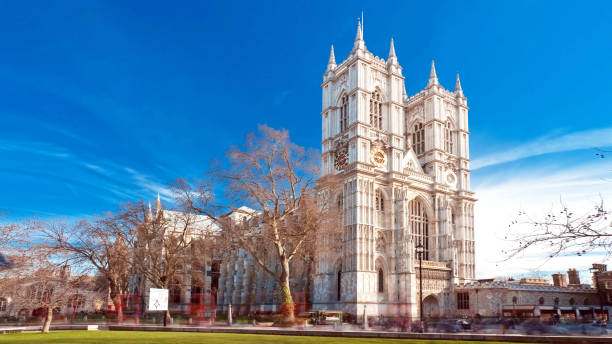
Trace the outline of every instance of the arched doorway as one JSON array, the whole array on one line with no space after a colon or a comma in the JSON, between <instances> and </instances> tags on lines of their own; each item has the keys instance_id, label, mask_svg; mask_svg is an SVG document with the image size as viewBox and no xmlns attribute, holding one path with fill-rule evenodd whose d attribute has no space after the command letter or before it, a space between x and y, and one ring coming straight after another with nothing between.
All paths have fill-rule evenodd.
<instances>
[{"instance_id":1,"label":"arched doorway","mask_svg":"<svg viewBox=\"0 0 612 344\"><path fill-rule=\"evenodd\" d=\"M423 314L425 318L439 317L440 316L439 305L438 299L434 296L430 295L423 299Z\"/></svg>"}]
</instances>

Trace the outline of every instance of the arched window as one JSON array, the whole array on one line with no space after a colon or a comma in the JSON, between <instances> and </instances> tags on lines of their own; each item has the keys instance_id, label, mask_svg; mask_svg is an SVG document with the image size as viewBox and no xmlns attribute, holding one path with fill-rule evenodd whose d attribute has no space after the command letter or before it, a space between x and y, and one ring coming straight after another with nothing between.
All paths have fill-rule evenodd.
<instances>
[{"instance_id":1,"label":"arched window","mask_svg":"<svg viewBox=\"0 0 612 344\"><path fill-rule=\"evenodd\" d=\"M539 300L539 305L544 305L545 300L544 297L540 297Z\"/></svg>"},{"instance_id":2,"label":"arched window","mask_svg":"<svg viewBox=\"0 0 612 344\"><path fill-rule=\"evenodd\" d=\"M424 248L423 259L425 260L429 260L429 233L428 218L425 209L424 205L419 200L415 199L410 201L408 206L409 208L409 225L411 229L412 237L414 241L415 245L422 244Z\"/></svg>"},{"instance_id":3,"label":"arched window","mask_svg":"<svg viewBox=\"0 0 612 344\"><path fill-rule=\"evenodd\" d=\"M384 199L382 193L380 189L378 189L376 190L375 199L376 204L375 206L377 211L381 211L384 212Z\"/></svg>"},{"instance_id":4,"label":"arched window","mask_svg":"<svg viewBox=\"0 0 612 344\"><path fill-rule=\"evenodd\" d=\"M417 155L420 155L424 153L425 149L425 142L424 138L425 134L424 127L422 123L418 123L414 125L413 140L413 144L414 150Z\"/></svg>"},{"instance_id":5,"label":"arched window","mask_svg":"<svg viewBox=\"0 0 612 344\"><path fill-rule=\"evenodd\" d=\"M445 126L445 132L444 136L445 140L445 151L451 154L453 154L453 143L452 130L452 126L450 121L446 121Z\"/></svg>"},{"instance_id":6,"label":"arched window","mask_svg":"<svg viewBox=\"0 0 612 344\"><path fill-rule=\"evenodd\" d=\"M341 98L340 115L340 132L341 132L347 129L348 125L348 97L349 96L345 95Z\"/></svg>"},{"instance_id":7,"label":"arched window","mask_svg":"<svg viewBox=\"0 0 612 344\"><path fill-rule=\"evenodd\" d=\"M382 99L380 93L376 90L372 95L370 101L370 122L371 126L377 129L382 129Z\"/></svg>"},{"instance_id":8,"label":"arched window","mask_svg":"<svg viewBox=\"0 0 612 344\"><path fill-rule=\"evenodd\" d=\"M384 273L382 268L379 268L378 271L378 292L380 293L384 292Z\"/></svg>"},{"instance_id":9,"label":"arched window","mask_svg":"<svg viewBox=\"0 0 612 344\"><path fill-rule=\"evenodd\" d=\"M342 266L340 266L338 271L337 274L337 300L340 301L341 299L341 290L342 270Z\"/></svg>"}]
</instances>

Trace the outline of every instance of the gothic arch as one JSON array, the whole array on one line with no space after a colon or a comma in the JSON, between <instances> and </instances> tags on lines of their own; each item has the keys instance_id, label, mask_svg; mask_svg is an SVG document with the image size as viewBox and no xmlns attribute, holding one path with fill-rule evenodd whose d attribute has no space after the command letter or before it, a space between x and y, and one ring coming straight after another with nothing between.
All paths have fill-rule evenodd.
<instances>
[{"instance_id":1,"label":"gothic arch","mask_svg":"<svg viewBox=\"0 0 612 344\"><path fill-rule=\"evenodd\" d=\"M376 291L378 295L378 301L384 301L388 299L389 291L389 287L391 284L390 274L390 270L386 260L383 256L378 256L375 261L376 281ZM382 281L381 279L380 271L382 274ZM382 282L382 291L380 284Z\"/></svg>"},{"instance_id":2,"label":"gothic arch","mask_svg":"<svg viewBox=\"0 0 612 344\"><path fill-rule=\"evenodd\" d=\"M440 315L440 307L438 298L432 294L429 295L423 298L423 313L426 318L439 317Z\"/></svg>"},{"instance_id":3,"label":"gothic arch","mask_svg":"<svg viewBox=\"0 0 612 344\"><path fill-rule=\"evenodd\" d=\"M377 92L379 93L381 99L380 99L382 103L385 103L386 101L386 97L384 92L379 86L375 86L371 94L373 94Z\"/></svg>"},{"instance_id":4,"label":"gothic arch","mask_svg":"<svg viewBox=\"0 0 612 344\"><path fill-rule=\"evenodd\" d=\"M429 203L424 201L424 198L418 196L407 202L407 212L406 214L408 235L413 242L414 246L421 244L424 246L423 260L436 260L438 250L435 238L436 237L435 218L431 207Z\"/></svg>"},{"instance_id":5,"label":"gothic arch","mask_svg":"<svg viewBox=\"0 0 612 344\"><path fill-rule=\"evenodd\" d=\"M415 195L410 195L410 193L406 199L406 204L407 204L411 201L415 200L419 200L424 206L427 215L429 219L429 220L433 222L436 217L435 216L432 203L427 196L419 193ZM410 196L414 196L411 199Z\"/></svg>"},{"instance_id":6,"label":"gothic arch","mask_svg":"<svg viewBox=\"0 0 612 344\"><path fill-rule=\"evenodd\" d=\"M339 92L335 102L336 106L339 107L342 103L341 104L342 98L342 97L346 95L348 98L349 94L344 88L339 91L341 92Z\"/></svg>"}]
</instances>

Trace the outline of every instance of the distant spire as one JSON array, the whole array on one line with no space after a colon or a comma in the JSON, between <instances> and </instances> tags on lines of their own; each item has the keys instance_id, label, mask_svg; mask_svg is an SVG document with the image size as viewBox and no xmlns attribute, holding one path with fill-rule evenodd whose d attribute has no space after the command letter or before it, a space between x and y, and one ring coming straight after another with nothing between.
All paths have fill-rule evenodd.
<instances>
[{"instance_id":1,"label":"distant spire","mask_svg":"<svg viewBox=\"0 0 612 344\"><path fill-rule=\"evenodd\" d=\"M149 221L153 218L151 204L149 201L148 206L148 210L146 215L146 219L145 220Z\"/></svg>"},{"instance_id":2,"label":"distant spire","mask_svg":"<svg viewBox=\"0 0 612 344\"><path fill-rule=\"evenodd\" d=\"M397 64L397 59L394 46L394 42L393 38L391 38L389 54L387 61L387 63Z\"/></svg>"},{"instance_id":3,"label":"distant spire","mask_svg":"<svg viewBox=\"0 0 612 344\"><path fill-rule=\"evenodd\" d=\"M457 73L455 89L455 93L458 97L459 96L463 97L463 92L460 81L459 73Z\"/></svg>"},{"instance_id":4,"label":"distant spire","mask_svg":"<svg viewBox=\"0 0 612 344\"><path fill-rule=\"evenodd\" d=\"M438 78L436 72L434 60L432 60L430 74L427 86L439 85Z\"/></svg>"},{"instance_id":5,"label":"distant spire","mask_svg":"<svg viewBox=\"0 0 612 344\"><path fill-rule=\"evenodd\" d=\"M363 34L360 21L358 21L358 25L357 29L356 38L355 36L353 51L356 50L360 49L365 50L365 43L363 39Z\"/></svg>"},{"instance_id":6,"label":"distant spire","mask_svg":"<svg viewBox=\"0 0 612 344\"><path fill-rule=\"evenodd\" d=\"M361 22L359 19L358 24L357 32L356 34L355 41L363 40L363 34L361 26Z\"/></svg>"},{"instance_id":7,"label":"distant spire","mask_svg":"<svg viewBox=\"0 0 612 344\"><path fill-rule=\"evenodd\" d=\"M156 216L162 209L162 205L161 204L159 192L158 191L157 198L155 206L155 212Z\"/></svg>"},{"instance_id":8,"label":"distant spire","mask_svg":"<svg viewBox=\"0 0 612 344\"><path fill-rule=\"evenodd\" d=\"M335 59L334 50L333 44L332 44L328 63L327 67L327 71L332 70L336 67L336 63Z\"/></svg>"}]
</instances>

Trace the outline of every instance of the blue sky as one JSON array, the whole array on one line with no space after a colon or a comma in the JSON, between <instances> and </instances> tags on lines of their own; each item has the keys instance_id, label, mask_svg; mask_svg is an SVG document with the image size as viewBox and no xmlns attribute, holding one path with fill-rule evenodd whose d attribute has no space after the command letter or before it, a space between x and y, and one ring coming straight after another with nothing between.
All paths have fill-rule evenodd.
<instances>
[{"instance_id":1,"label":"blue sky","mask_svg":"<svg viewBox=\"0 0 612 344\"><path fill-rule=\"evenodd\" d=\"M178 177L196 177L206 169L207 162L238 142L259 123L288 129L297 144L319 148L320 137L320 82L327 63L330 44L334 44L338 63L345 58L351 48L358 16L364 11L364 36L368 50L386 59L391 36L406 80L407 94L414 94L426 85L431 59L435 59L440 83L451 90L458 71L470 106L471 153L474 167L472 181L482 214L496 213L494 218L483 216L476 233L485 239L507 225L506 217L520 207L552 206L560 199L582 205L612 196L612 159L596 159L594 147L612 147L612 118L610 104L612 86L611 3L491 1L477 2L438 1L434 3L400 1L208 2L43 1L37 2L6 2L0 5L0 160L0 209L10 216L79 217L114 209L119 202L154 198L158 191L168 200L167 183ZM483 260L479 274L487 276L498 269L493 263ZM556 185L535 193L532 186Z\"/></svg>"}]
</instances>

